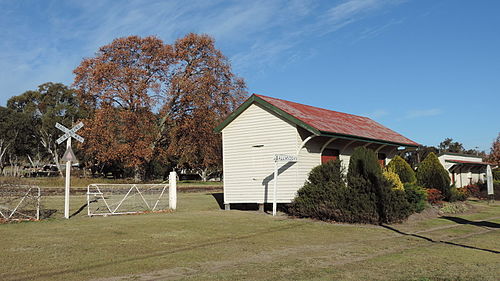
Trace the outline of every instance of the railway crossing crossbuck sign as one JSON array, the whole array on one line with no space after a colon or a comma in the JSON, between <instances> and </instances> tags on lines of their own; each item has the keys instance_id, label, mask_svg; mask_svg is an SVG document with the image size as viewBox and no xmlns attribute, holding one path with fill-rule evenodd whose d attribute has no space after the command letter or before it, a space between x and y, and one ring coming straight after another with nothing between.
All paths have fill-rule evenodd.
<instances>
[{"instance_id":1,"label":"railway crossing crossbuck sign","mask_svg":"<svg viewBox=\"0 0 500 281\"><path fill-rule=\"evenodd\" d=\"M64 216L67 220L69 217L69 205L70 183L70 178L71 162L76 162L77 160L75 155L71 147L71 139L73 138L82 143L84 142L84 138L75 133L85 125L81 121L71 129L69 129L59 123L56 123L55 127L65 133L55 141L59 144L66 140L66 150L62 158L63 161L66 161L66 167L65 190L65 207Z\"/></svg>"}]
</instances>

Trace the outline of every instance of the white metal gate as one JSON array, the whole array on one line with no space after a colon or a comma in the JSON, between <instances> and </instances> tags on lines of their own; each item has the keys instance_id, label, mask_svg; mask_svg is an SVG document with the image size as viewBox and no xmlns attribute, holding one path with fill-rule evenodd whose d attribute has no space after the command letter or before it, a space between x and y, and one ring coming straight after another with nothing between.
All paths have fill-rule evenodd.
<instances>
[{"instance_id":1,"label":"white metal gate","mask_svg":"<svg viewBox=\"0 0 500 281\"><path fill-rule=\"evenodd\" d=\"M8 185L2 185L0 188L0 220L10 221L11 220L40 220L40 199L41 195L40 188L36 186Z\"/></svg>"},{"instance_id":2,"label":"white metal gate","mask_svg":"<svg viewBox=\"0 0 500 281\"><path fill-rule=\"evenodd\" d=\"M170 209L175 211L177 198L176 193L176 173L172 172L169 179L169 183L155 184L90 184L87 188L87 204L88 216L101 216L150 212L156 212Z\"/></svg>"},{"instance_id":3,"label":"white metal gate","mask_svg":"<svg viewBox=\"0 0 500 281\"><path fill-rule=\"evenodd\" d=\"M168 209L169 207L167 193L169 188L169 184L163 184L159 185L153 184L143 185L135 184L90 184L87 190L87 207L89 216L104 215L109 215L128 214L144 212L151 212Z\"/></svg>"}]
</instances>

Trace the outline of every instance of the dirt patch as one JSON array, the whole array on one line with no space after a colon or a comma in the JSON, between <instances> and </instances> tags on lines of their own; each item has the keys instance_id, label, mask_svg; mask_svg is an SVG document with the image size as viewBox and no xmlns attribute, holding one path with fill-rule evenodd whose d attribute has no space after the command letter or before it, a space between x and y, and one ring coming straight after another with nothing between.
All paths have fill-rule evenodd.
<instances>
[{"instance_id":1,"label":"dirt patch","mask_svg":"<svg viewBox=\"0 0 500 281\"><path fill-rule=\"evenodd\" d=\"M450 213L443 212L442 205L432 205L424 210L420 213L416 213L409 216L406 223L412 224L424 220L437 218ZM453 213L456 214L470 214L475 213L481 210L481 208L466 202L456 202L452 203L448 203L446 204L459 205L464 205L467 210L459 213Z\"/></svg>"}]
</instances>

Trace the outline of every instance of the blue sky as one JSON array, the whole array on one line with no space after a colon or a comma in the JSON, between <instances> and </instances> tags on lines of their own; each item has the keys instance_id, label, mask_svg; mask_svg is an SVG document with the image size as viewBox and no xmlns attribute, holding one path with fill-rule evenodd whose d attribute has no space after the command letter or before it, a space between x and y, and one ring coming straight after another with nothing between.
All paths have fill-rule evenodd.
<instances>
[{"instance_id":1,"label":"blue sky","mask_svg":"<svg viewBox=\"0 0 500 281\"><path fill-rule=\"evenodd\" d=\"M109 43L115 38L130 35L156 35L169 44L189 32L205 33L214 37L218 46L232 62L234 71L246 80L251 93L257 93L349 113L368 116L388 127L424 145L436 145L446 137L462 142L468 148L478 148L489 151L493 139L500 133L500 1L414 0L271 1L180 1L0 1L0 105L5 105L8 98L32 89L45 82L60 82L70 85L73 80L72 71L84 57L93 56L99 46Z\"/></svg>"}]
</instances>

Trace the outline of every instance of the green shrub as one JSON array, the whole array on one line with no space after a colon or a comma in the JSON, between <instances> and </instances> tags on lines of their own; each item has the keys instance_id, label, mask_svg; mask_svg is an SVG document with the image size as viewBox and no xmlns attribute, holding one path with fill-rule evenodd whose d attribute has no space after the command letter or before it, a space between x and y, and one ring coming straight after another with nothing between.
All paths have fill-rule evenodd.
<instances>
[{"instance_id":1,"label":"green shrub","mask_svg":"<svg viewBox=\"0 0 500 281\"><path fill-rule=\"evenodd\" d=\"M448 202L464 201L467 200L468 196L468 191L464 188L462 188L459 190L454 186L453 185L450 189L450 194Z\"/></svg>"},{"instance_id":2,"label":"green shrub","mask_svg":"<svg viewBox=\"0 0 500 281\"><path fill-rule=\"evenodd\" d=\"M329 183L336 184L345 182L344 174L344 170L342 166L340 161L328 161L327 163L317 166L310 171L308 178L308 182L315 185L318 184L325 184Z\"/></svg>"},{"instance_id":3,"label":"green shrub","mask_svg":"<svg viewBox=\"0 0 500 281\"><path fill-rule=\"evenodd\" d=\"M450 197L450 178L448 173L439 161L436 155L432 151L419 165L416 173L417 183L419 185L429 189L436 189L440 191L447 201Z\"/></svg>"},{"instance_id":4,"label":"green shrub","mask_svg":"<svg viewBox=\"0 0 500 281\"><path fill-rule=\"evenodd\" d=\"M495 181L500 181L500 168L498 168L492 171L493 177Z\"/></svg>"},{"instance_id":5,"label":"green shrub","mask_svg":"<svg viewBox=\"0 0 500 281\"><path fill-rule=\"evenodd\" d=\"M355 150L350 159L347 176L347 185L368 194L378 194L381 186L383 186L386 182L382 174L382 170L378 162L376 154L372 150L361 147L355 148Z\"/></svg>"},{"instance_id":6,"label":"green shrub","mask_svg":"<svg viewBox=\"0 0 500 281\"><path fill-rule=\"evenodd\" d=\"M315 167L309 174L308 180L298 192L296 197L292 202L287 210L290 215L301 217L308 217L327 221L331 220L341 222L348 222L352 223L361 222L373 223L378 221L378 217L374 211L370 199L367 194L363 194L346 186L344 175L340 160L335 160Z\"/></svg>"},{"instance_id":7,"label":"green shrub","mask_svg":"<svg viewBox=\"0 0 500 281\"><path fill-rule=\"evenodd\" d=\"M373 208L373 219L378 217L379 223L385 223L398 222L407 218L410 213L410 207L402 191L393 191L390 184L384 177L381 168L377 160L376 154L371 150L361 147L357 147L350 159L349 167L347 177L347 181L348 187L353 189L362 194L366 194L366 198L370 201L369 207Z\"/></svg>"},{"instance_id":8,"label":"green shrub","mask_svg":"<svg viewBox=\"0 0 500 281\"><path fill-rule=\"evenodd\" d=\"M388 223L401 222L407 219L411 215L412 211L410 204L406 198L405 192L402 190L396 190L388 189L383 193L381 200L382 201L383 215L384 216L382 222Z\"/></svg>"},{"instance_id":9,"label":"green shrub","mask_svg":"<svg viewBox=\"0 0 500 281\"><path fill-rule=\"evenodd\" d=\"M465 203L457 202L455 203L444 203L442 207L441 206L440 211L446 214L456 214L463 213L469 210L469 208Z\"/></svg>"},{"instance_id":10,"label":"green shrub","mask_svg":"<svg viewBox=\"0 0 500 281\"><path fill-rule=\"evenodd\" d=\"M374 152L365 148L357 148L351 158L346 182L340 160L331 161L314 168L310 173L307 181L299 191L287 210L289 214L299 217L308 217L323 220L332 220L340 222L361 223L389 223L402 221L410 215L412 208L406 198L406 193L401 190L392 190L391 185L384 177L376 156Z\"/></svg>"},{"instance_id":11,"label":"green shrub","mask_svg":"<svg viewBox=\"0 0 500 281\"><path fill-rule=\"evenodd\" d=\"M398 175L399 174L397 174L389 168L385 169L384 168L383 174L384 178L388 181L390 185L393 190L399 190L403 191L404 189L403 183L401 181Z\"/></svg>"},{"instance_id":12,"label":"green shrub","mask_svg":"<svg viewBox=\"0 0 500 281\"><path fill-rule=\"evenodd\" d=\"M397 155L391 160L387 166L387 168L395 172L399 177L402 183L412 183L416 182L416 178L414 170L411 167L403 158Z\"/></svg>"},{"instance_id":13,"label":"green shrub","mask_svg":"<svg viewBox=\"0 0 500 281\"><path fill-rule=\"evenodd\" d=\"M412 212L417 212L419 213L425 209L427 200L427 193L425 189L419 186L414 183L405 183L404 185L404 189L407 201L409 202Z\"/></svg>"},{"instance_id":14,"label":"green shrub","mask_svg":"<svg viewBox=\"0 0 500 281\"><path fill-rule=\"evenodd\" d=\"M328 201L336 201L336 190L346 186L343 179L342 168L339 161L329 161L326 163L318 166L312 169L309 175L308 180L301 189L298 190L296 198L293 201L288 210L290 214L301 217L310 217L320 219L331 220L331 217L322 217L321 212L318 208L322 208Z\"/></svg>"}]
</instances>

